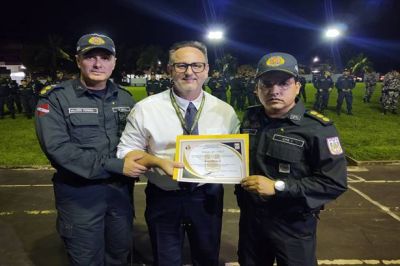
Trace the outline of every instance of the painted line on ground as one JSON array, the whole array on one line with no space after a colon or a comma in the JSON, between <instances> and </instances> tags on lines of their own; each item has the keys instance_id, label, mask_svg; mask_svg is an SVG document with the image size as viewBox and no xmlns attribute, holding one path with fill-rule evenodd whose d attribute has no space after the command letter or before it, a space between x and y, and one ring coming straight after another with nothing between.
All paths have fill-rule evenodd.
<instances>
[{"instance_id":1,"label":"painted line on ground","mask_svg":"<svg viewBox=\"0 0 400 266\"><path fill-rule=\"evenodd\" d=\"M55 214L57 213L55 209L51 209L47 210L33 210L15 211L0 211L0 216L6 216L22 214L31 215L44 215ZM239 209L231 208L225 209L224 207L223 212L226 213L240 213L240 211Z\"/></svg>"},{"instance_id":2,"label":"painted line on ground","mask_svg":"<svg viewBox=\"0 0 400 266\"><path fill-rule=\"evenodd\" d=\"M345 266L352 265L400 265L400 259L385 260L385 259L355 259L334 259L332 260L318 260L318 265L347 265ZM238 262L227 262L226 261L225 266L240 266ZM273 265L277 265L276 263ZM191 264L187 265L188 266Z\"/></svg>"},{"instance_id":3,"label":"painted line on ground","mask_svg":"<svg viewBox=\"0 0 400 266\"><path fill-rule=\"evenodd\" d=\"M385 213L386 213L396 220L400 222L400 217L394 213L390 211L390 208L385 206L374 200L370 197L364 193L350 185L348 187L352 190L371 203L379 208Z\"/></svg>"}]
</instances>

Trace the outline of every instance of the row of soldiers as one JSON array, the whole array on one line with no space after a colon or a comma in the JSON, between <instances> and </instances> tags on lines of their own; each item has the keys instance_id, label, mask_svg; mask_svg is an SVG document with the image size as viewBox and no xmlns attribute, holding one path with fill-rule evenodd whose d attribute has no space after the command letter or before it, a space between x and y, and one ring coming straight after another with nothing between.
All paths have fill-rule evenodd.
<instances>
[{"instance_id":1,"label":"row of soldiers","mask_svg":"<svg viewBox=\"0 0 400 266\"><path fill-rule=\"evenodd\" d=\"M49 78L44 84L37 79L33 80L29 78L22 80L20 85L15 81L7 77L1 80L0 81L0 119L4 118L6 114L10 115L12 119L16 119L16 113L24 113L28 119L32 119L34 112L35 107L38 100L38 96L40 92L43 87L51 84L51 80ZM7 107L8 113L5 112L5 107Z\"/></svg>"},{"instance_id":2,"label":"row of soldiers","mask_svg":"<svg viewBox=\"0 0 400 266\"><path fill-rule=\"evenodd\" d=\"M229 87L231 93L230 104L237 109L242 110L247 106L255 105L258 101L254 92L255 85L255 81L252 75L246 74L243 75L238 73L231 79L227 79L216 70L206 84L210 89L212 94L223 101L228 102L227 95L227 91ZM349 70L345 69L343 73L334 84L329 72L325 71L322 75L316 76L313 80L313 84L316 89L315 102L313 108L322 113L328 108L329 94L335 86L338 91L338 97L336 107L337 114L340 115L342 111L342 107L344 100L346 103L347 114L352 115L352 108L353 100L352 91L355 87L355 77L351 75ZM383 84L381 101L384 115L389 110L394 113L396 112L400 89L399 85L400 81L398 72L392 71L385 76ZM161 79L157 80L155 73L152 73L150 78L146 83L146 90L148 95L156 94L169 88L173 85L167 75L163 74ZM375 87L379 78L378 74L371 71L367 71L364 76L365 88L364 103L369 103L374 92ZM307 82L303 76L299 76L299 81L301 85L299 97L302 97L304 102L307 102L305 87Z\"/></svg>"}]
</instances>

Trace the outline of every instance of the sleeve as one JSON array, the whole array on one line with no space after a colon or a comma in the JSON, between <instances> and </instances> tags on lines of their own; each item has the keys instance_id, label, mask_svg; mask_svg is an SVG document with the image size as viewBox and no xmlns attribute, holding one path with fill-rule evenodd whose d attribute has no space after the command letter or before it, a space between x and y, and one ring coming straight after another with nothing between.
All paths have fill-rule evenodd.
<instances>
[{"instance_id":1,"label":"sleeve","mask_svg":"<svg viewBox=\"0 0 400 266\"><path fill-rule=\"evenodd\" d=\"M41 97L37 106L35 124L37 136L42 149L54 167L65 169L75 174L88 179L99 179L108 178L109 174L107 170L120 174L123 168L123 161L115 158L111 158L107 155L102 154L90 147L80 147L75 143L71 141L67 124L65 120L61 105L54 93L46 97Z\"/></svg>"},{"instance_id":2,"label":"sleeve","mask_svg":"<svg viewBox=\"0 0 400 266\"><path fill-rule=\"evenodd\" d=\"M127 153L133 150L147 150L147 141L148 137L145 129L144 128L144 115L143 108L138 103L131 112L128 117L124 132L123 132L118 145L117 150L117 157L121 159L125 157Z\"/></svg>"},{"instance_id":3,"label":"sleeve","mask_svg":"<svg viewBox=\"0 0 400 266\"><path fill-rule=\"evenodd\" d=\"M325 132L319 136L315 136L310 146L310 150L308 155L310 159L305 159L311 167L310 175L297 179L285 179L286 187L283 192L278 193L278 196L282 197L303 198L310 209L316 209L335 199L347 190L347 166L345 157L335 127L332 125L319 130Z\"/></svg>"}]
</instances>

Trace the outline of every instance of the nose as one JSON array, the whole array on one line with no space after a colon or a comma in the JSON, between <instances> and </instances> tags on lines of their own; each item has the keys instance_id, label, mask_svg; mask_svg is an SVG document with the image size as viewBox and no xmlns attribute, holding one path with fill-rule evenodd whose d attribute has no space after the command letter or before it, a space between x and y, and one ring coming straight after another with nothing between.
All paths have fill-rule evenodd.
<instances>
[{"instance_id":1,"label":"nose","mask_svg":"<svg viewBox=\"0 0 400 266\"><path fill-rule=\"evenodd\" d=\"M191 66L192 65L188 65L185 72L186 75L189 75L194 73Z\"/></svg>"},{"instance_id":2,"label":"nose","mask_svg":"<svg viewBox=\"0 0 400 266\"><path fill-rule=\"evenodd\" d=\"M96 57L94 58L94 62L93 66L97 68L100 68L101 66L101 58L100 57Z\"/></svg>"},{"instance_id":3,"label":"nose","mask_svg":"<svg viewBox=\"0 0 400 266\"><path fill-rule=\"evenodd\" d=\"M278 84L274 84L270 89L270 94L275 95L276 95L280 94L281 90L280 86Z\"/></svg>"}]
</instances>

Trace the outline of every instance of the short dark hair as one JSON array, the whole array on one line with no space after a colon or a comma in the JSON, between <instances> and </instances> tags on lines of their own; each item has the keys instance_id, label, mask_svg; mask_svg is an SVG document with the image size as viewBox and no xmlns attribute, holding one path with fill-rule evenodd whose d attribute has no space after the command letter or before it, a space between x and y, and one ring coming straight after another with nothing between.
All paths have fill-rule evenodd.
<instances>
[{"instance_id":1,"label":"short dark hair","mask_svg":"<svg viewBox=\"0 0 400 266\"><path fill-rule=\"evenodd\" d=\"M192 47L197 49L201 51L205 57L206 64L207 62L208 64L207 51L207 47L202 43L198 41L182 41L184 42L180 42L173 44L169 50L169 64L172 64L172 57L173 55L178 49L186 47Z\"/></svg>"}]
</instances>

